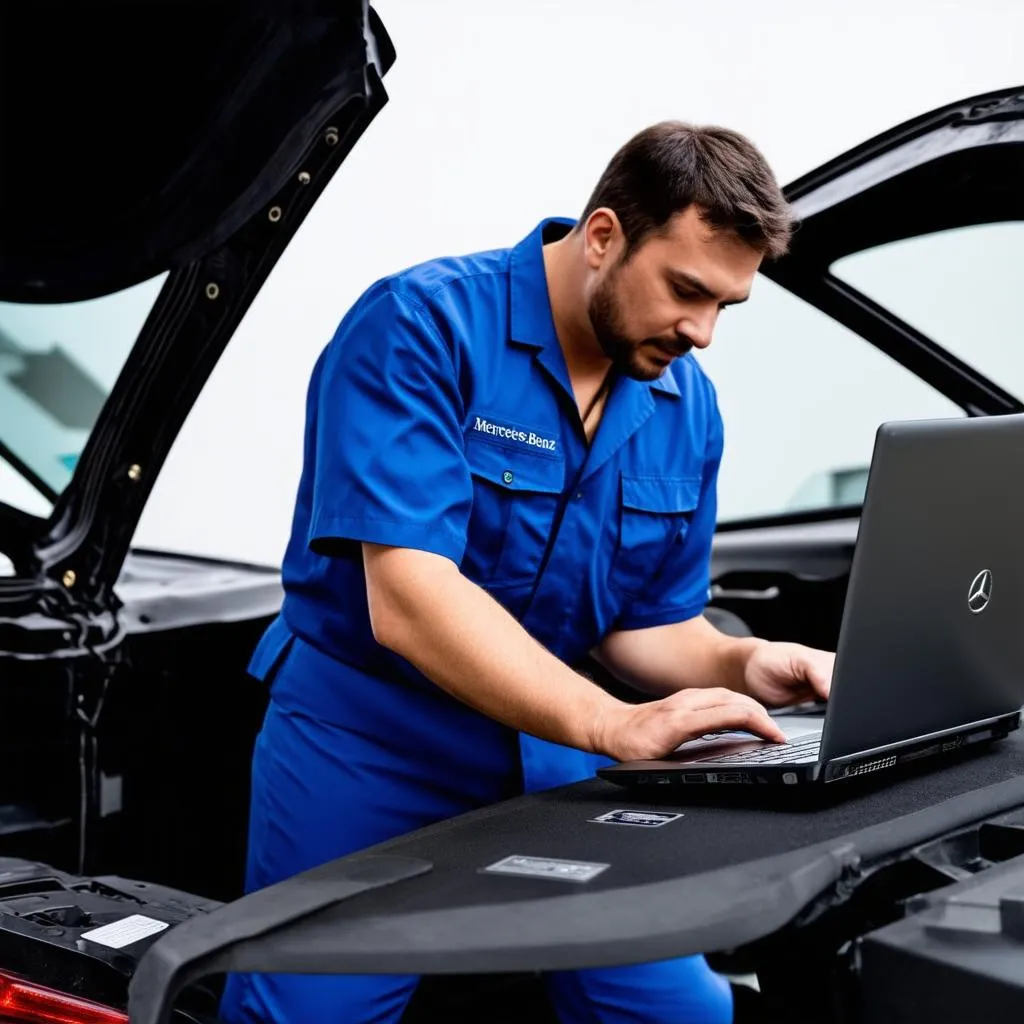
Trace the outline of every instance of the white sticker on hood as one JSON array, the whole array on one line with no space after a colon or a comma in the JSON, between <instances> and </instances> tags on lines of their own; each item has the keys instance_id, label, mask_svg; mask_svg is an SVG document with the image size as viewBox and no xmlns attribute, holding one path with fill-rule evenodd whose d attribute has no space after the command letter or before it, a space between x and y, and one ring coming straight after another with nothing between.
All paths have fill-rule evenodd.
<instances>
[{"instance_id":1,"label":"white sticker on hood","mask_svg":"<svg viewBox=\"0 0 1024 1024\"><path fill-rule=\"evenodd\" d=\"M115 949L120 949L165 930L169 927L168 923L141 915L132 915L119 921L82 933L81 938Z\"/></svg>"},{"instance_id":2,"label":"white sticker on hood","mask_svg":"<svg viewBox=\"0 0 1024 1024\"><path fill-rule=\"evenodd\" d=\"M608 864L516 855L511 855L481 870L491 873L543 878L580 883L589 882L608 868Z\"/></svg>"}]
</instances>

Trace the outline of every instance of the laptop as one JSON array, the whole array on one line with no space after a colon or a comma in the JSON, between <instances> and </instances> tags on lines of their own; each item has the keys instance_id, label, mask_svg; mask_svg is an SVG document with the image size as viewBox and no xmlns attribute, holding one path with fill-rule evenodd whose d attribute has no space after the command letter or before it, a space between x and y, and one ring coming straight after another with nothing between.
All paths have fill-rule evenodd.
<instances>
[{"instance_id":1,"label":"laptop","mask_svg":"<svg viewBox=\"0 0 1024 1024\"><path fill-rule=\"evenodd\" d=\"M1024 413L977 418L883 423L877 432L842 620L829 702L817 716L783 711L775 714L788 743L767 742L745 733L727 733L689 741L664 759L624 762L598 770L601 778L631 788L725 785L808 786L864 777L1004 737L1020 725L1024 693Z\"/></svg>"}]
</instances>

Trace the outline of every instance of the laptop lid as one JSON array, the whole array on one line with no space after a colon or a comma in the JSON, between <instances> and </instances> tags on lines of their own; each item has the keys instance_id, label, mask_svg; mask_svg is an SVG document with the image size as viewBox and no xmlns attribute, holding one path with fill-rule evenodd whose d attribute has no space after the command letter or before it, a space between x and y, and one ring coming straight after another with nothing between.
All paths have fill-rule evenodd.
<instances>
[{"instance_id":1,"label":"laptop lid","mask_svg":"<svg viewBox=\"0 0 1024 1024\"><path fill-rule=\"evenodd\" d=\"M1016 712L1024 703L1024 414L965 419L897 422L881 425L877 434L841 627L832 691L822 738L821 762Z\"/></svg>"}]
</instances>

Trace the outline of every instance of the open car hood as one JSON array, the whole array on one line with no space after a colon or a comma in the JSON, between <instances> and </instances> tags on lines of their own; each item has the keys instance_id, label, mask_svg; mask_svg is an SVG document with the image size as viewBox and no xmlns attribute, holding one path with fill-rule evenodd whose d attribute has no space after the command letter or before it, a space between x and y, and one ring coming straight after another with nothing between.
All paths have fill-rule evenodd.
<instances>
[{"instance_id":1,"label":"open car hood","mask_svg":"<svg viewBox=\"0 0 1024 1024\"><path fill-rule=\"evenodd\" d=\"M0 504L0 551L14 563L15 579L0 581L0 619L30 607L41 590L60 593L84 609L110 607L113 587L147 496L182 423L238 323L313 203L386 99L380 80L395 59L391 42L367 0L235 0L223 3L130 4L87 0L73 5L7 4L2 12L5 51L3 245L0 249L0 302L28 304L72 302L104 296L160 275L167 275L114 387L88 418L91 429L72 476L45 520ZM68 386L66 403L89 404L88 388ZM0 446L0 457L33 478L14 450ZM0 357L19 354L17 339L0 336ZM30 398L34 369L27 357L19 379ZM17 68L34 72L13 82L14 53ZM81 410L67 408L72 422Z\"/></svg>"},{"instance_id":2,"label":"open car hood","mask_svg":"<svg viewBox=\"0 0 1024 1024\"><path fill-rule=\"evenodd\" d=\"M1024 86L967 98L907 121L854 148L788 185L785 191L800 221L788 256L763 268L763 273L857 333L973 415L1018 412L1024 408L1018 398L921 332L835 274L833 267L845 257L891 243L950 230L1024 219Z\"/></svg>"}]
</instances>

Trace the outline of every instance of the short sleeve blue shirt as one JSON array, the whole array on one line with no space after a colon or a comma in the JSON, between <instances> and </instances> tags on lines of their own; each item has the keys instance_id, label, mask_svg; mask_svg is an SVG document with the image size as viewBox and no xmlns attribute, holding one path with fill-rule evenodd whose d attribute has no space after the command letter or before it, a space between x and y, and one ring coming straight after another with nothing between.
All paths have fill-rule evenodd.
<instances>
[{"instance_id":1,"label":"short sleeve blue shirt","mask_svg":"<svg viewBox=\"0 0 1024 1024\"><path fill-rule=\"evenodd\" d=\"M432 686L411 665L377 645L370 629L360 542L422 549L449 558L507 609L537 641L571 664L611 632L687 620L703 612L708 592L710 548L716 515L715 486L724 437L713 388L691 355L677 360L654 383L617 378L592 443L586 442L551 313L541 245L570 231L572 221L551 218L514 248L436 260L378 281L357 301L316 363L308 394L304 463L283 571L285 596L279 623L254 655L253 672L266 672L284 630L361 673L401 686Z\"/></svg>"}]
</instances>

